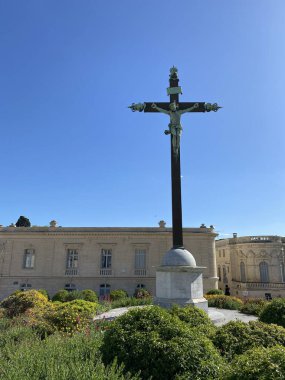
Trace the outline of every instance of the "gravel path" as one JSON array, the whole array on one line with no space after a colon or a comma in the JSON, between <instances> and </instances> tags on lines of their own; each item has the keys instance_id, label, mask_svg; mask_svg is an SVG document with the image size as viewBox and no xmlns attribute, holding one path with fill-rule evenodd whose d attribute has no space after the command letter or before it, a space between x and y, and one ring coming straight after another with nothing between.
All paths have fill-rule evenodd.
<instances>
[{"instance_id":1,"label":"gravel path","mask_svg":"<svg viewBox=\"0 0 285 380\"><path fill-rule=\"evenodd\" d=\"M257 320L257 316L248 315L238 312L240 311L234 310L219 309L211 307L209 309L209 316L212 320L215 325L220 326L225 324L231 321L239 320L245 322ZM121 315L134 308L140 308L146 306L133 306L131 307L124 307L110 310L110 311L101 314L95 317L94 320L99 320L103 319L108 320L112 320Z\"/></svg>"}]
</instances>

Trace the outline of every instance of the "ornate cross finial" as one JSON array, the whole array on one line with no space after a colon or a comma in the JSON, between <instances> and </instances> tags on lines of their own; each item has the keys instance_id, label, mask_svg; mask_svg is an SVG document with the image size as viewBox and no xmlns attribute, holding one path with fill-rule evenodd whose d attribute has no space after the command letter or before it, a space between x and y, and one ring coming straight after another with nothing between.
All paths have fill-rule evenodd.
<instances>
[{"instance_id":1,"label":"ornate cross finial","mask_svg":"<svg viewBox=\"0 0 285 380\"><path fill-rule=\"evenodd\" d=\"M178 69L174 66L173 65L170 69L170 79L177 79L178 77Z\"/></svg>"}]
</instances>

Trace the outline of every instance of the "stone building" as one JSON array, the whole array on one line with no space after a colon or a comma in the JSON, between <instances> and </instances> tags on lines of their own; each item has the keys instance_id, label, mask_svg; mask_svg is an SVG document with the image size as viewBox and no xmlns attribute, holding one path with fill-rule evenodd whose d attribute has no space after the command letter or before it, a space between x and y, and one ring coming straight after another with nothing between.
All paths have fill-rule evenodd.
<instances>
[{"instance_id":1,"label":"stone building","mask_svg":"<svg viewBox=\"0 0 285 380\"><path fill-rule=\"evenodd\" d=\"M224 289L227 283L231 290L231 295L235 295L243 297L258 297L267 298L285 296L285 238L278 236L253 236L237 237L237 234L233 234L233 238L217 240L216 245L217 271L219 279L219 288Z\"/></svg>"},{"instance_id":2,"label":"stone building","mask_svg":"<svg viewBox=\"0 0 285 380\"><path fill-rule=\"evenodd\" d=\"M155 296L155 281L156 267L161 264L162 256L172 245L172 232L162 220L157 228L128 228L56 227L56 222L52 221L49 227L0 227L0 295L1 299L18 289L44 288L52 295L60 289L92 289L102 296L108 295L112 289L125 289L131 296L137 287L145 287ZM217 287L217 281L215 253L215 239L217 235L212 228L206 228L203 224L200 228L184 228L184 246L194 255L198 266L206 267L204 273L204 290Z\"/></svg>"}]
</instances>

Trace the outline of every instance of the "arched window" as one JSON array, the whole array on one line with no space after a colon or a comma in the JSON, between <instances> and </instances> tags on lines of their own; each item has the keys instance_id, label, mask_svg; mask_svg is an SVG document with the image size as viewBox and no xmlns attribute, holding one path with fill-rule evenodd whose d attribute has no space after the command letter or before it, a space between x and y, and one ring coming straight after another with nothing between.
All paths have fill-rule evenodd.
<instances>
[{"instance_id":1,"label":"arched window","mask_svg":"<svg viewBox=\"0 0 285 380\"><path fill-rule=\"evenodd\" d=\"M260 281L263 282L269 282L269 275L268 264L264 261L259 264L260 274Z\"/></svg>"},{"instance_id":2,"label":"arched window","mask_svg":"<svg viewBox=\"0 0 285 380\"><path fill-rule=\"evenodd\" d=\"M23 291L30 290L32 287L32 285L28 283L24 283L20 285L20 290Z\"/></svg>"},{"instance_id":3,"label":"arched window","mask_svg":"<svg viewBox=\"0 0 285 380\"><path fill-rule=\"evenodd\" d=\"M72 283L67 283L69 284L65 284L65 290L69 291L73 291L76 290L76 285Z\"/></svg>"},{"instance_id":4,"label":"arched window","mask_svg":"<svg viewBox=\"0 0 285 380\"><path fill-rule=\"evenodd\" d=\"M246 277L245 266L244 262L240 262L240 278L241 282L246 282Z\"/></svg>"},{"instance_id":5,"label":"arched window","mask_svg":"<svg viewBox=\"0 0 285 380\"><path fill-rule=\"evenodd\" d=\"M101 284L100 287L99 295L101 299L109 296L110 294L110 285L105 283L106 284Z\"/></svg>"},{"instance_id":6,"label":"arched window","mask_svg":"<svg viewBox=\"0 0 285 380\"><path fill-rule=\"evenodd\" d=\"M218 266L218 273L219 281L221 281L221 268L222 267Z\"/></svg>"},{"instance_id":7,"label":"arched window","mask_svg":"<svg viewBox=\"0 0 285 380\"><path fill-rule=\"evenodd\" d=\"M32 269L34 268L35 254L35 250L33 249L25 249L24 258L24 268L28 269Z\"/></svg>"}]
</instances>

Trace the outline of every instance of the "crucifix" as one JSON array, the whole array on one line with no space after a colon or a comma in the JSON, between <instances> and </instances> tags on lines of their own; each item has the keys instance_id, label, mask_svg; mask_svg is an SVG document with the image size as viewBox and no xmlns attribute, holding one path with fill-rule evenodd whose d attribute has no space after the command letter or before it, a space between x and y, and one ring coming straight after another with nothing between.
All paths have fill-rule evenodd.
<instances>
[{"instance_id":1,"label":"crucifix","mask_svg":"<svg viewBox=\"0 0 285 380\"><path fill-rule=\"evenodd\" d=\"M133 112L137 111L142 112L160 112L166 114L170 117L170 122L168 125L168 129L164 133L171 136L171 169L172 191L172 221L173 243L173 248L183 248L182 215L181 188L180 150L180 139L182 131L181 120L181 115L188 112L208 112L212 111L216 112L220 108L215 102L214 104L202 102L179 102L179 94L182 94L181 87L177 84L179 84L178 72L177 68L173 66L170 70L169 81L169 86L167 89L167 94L170 98L170 102L148 102L133 104L129 107Z\"/></svg>"}]
</instances>

